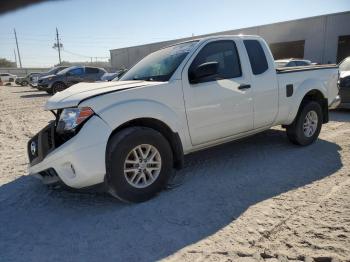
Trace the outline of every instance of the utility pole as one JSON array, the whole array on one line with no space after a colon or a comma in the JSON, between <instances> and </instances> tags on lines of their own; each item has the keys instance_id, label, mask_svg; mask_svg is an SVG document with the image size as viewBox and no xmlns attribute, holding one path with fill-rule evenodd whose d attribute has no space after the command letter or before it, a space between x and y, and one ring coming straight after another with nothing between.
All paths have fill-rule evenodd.
<instances>
[{"instance_id":1,"label":"utility pole","mask_svg":"<svg viewBox=\"0 0 350 262\"><path fill-rule=\"evenodd\" d=\"M12 51L14 51L14 55L15 59L16 67L18 66L17 63L17 58L15 49Z\"/></svg>"},{"instance_id":2,"label":"utility pole","mask_svg":"<svg viewBox=\"0 0 350 262\"><path fill-rule=\"evenodd\" d=\"M61 47L59 41L59 36L57 26L56 28L56 35L57 45L59 57L59 64L61 64L61 58L60 49Z\"/></svg>"},{"instance_id":3,"label":"utility pole","mask_svg":"<svg viewBox=\"0 0 350 262\"><path fill-rule=\"evenodd\" d=\"M14 31L14 32L16 43L18 55L19 60L20 68L22 68L21 58L20 55L18 43L16 32L15 28Z\"/></svg>"}]
</instances>

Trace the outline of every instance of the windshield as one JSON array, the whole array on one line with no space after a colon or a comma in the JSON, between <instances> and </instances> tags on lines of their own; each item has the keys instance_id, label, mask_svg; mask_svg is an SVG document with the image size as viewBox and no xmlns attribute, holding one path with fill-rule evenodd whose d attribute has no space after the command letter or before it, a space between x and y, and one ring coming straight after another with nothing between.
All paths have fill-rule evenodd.
<instances>
[{"instance_id":1,"label":"windshield","mask_svg":"<svg viewBox=\"0 0 350 262\"><path fill-rule=\"evenodd\" d=\"M180 64L197 43L199 41L193 41L168 47L155 52L147 56L139 62L134 66L120 78L121 81L126 80L134 80L157 81L168 81L171 77Z\"/></svg>"},{"instance_id":2,"label":"windshield","mask_svg":"<svg viewBox=\"0 0 350 262\"><path fill-rule=\"evenodd\" d=\"M64 75L65 74L73 68L69 67L67 68L66 68L58 72L57 75Z\"/></svg>"},{"instance_id":3,"label":"windshield","mask_svg":"<svg viewBox=\"0 0 350 262\"><path fill-rule=\"evenodd\" d=\"M350 71L350 58L348 58L344 60L339 66L339 70L342 71Z\"/></svg>"},{"instance_id":4,"label":"windshield","mask_svg":"<svg viewBox=\"0 0 350 262\"><path fill-rule=\"evenodd\" d=\"M59 68L55 67L51 69L46 73L49 74L55 74L58 69Z\"/></svg>"}]
</instances>

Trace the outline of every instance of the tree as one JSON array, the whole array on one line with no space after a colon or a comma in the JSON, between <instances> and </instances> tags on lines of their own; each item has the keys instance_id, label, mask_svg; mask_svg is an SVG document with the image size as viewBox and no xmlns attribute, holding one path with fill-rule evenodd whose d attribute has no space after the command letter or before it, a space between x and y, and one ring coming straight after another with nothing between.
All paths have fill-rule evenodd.
<instances>
[{"instance_id":1,"label":"tree","mask_svg":"<svg viewBox=\"0 0 350 262\"><path fill-rule=\"evenodd\" d=\"M16 63L8 60L4 58L0 58L0 68L2 67L11 68L15 68L17 67Z\"/></svg>"}]
</instances>

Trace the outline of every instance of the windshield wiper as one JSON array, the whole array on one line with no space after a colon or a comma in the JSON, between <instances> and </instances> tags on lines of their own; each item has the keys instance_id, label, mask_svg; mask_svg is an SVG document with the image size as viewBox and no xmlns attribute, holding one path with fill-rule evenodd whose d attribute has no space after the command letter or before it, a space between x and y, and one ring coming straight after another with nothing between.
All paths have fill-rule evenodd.
<instances>
[{"instance_id":1,"label":"windshield wiper","mask_svg":"<svg viewBox=\"0 0 350 262\"><path fill-rule=\"evenodd\" d=\"M133 80L137 80L150 81L158 81L156 80L152 77L145 77L141 78L133 77Z\"/></svg>"}]
</instances>

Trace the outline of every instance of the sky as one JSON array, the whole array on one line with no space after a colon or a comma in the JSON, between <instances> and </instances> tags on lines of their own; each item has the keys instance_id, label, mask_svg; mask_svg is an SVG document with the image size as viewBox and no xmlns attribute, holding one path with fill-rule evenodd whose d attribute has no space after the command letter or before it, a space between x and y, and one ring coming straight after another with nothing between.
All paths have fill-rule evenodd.
<instances>
[{"instance_id":1,"label":"sky","mask_svg":"<svg viewBox=\"0 0 350 262\"><path fill-rule=\"evenodd\" d=\"M248 0L244 1L224 0L149 0L145 1L139 0L101 0L97 1L87 0L63 0L45 2L0 15L0 57L15 61L14 50L16 46L13 30L16 29L23 67L47 67L58 63L58 51L52 48L55 41L56 27L58 28L60 39L63 45L62 60L67 61L90 61L92 56L93 61L107 61L110 55L109 50L117 48L169 40L179 38L272 23L350 10L350 0Z\"/></svg>"}]
</instances>

